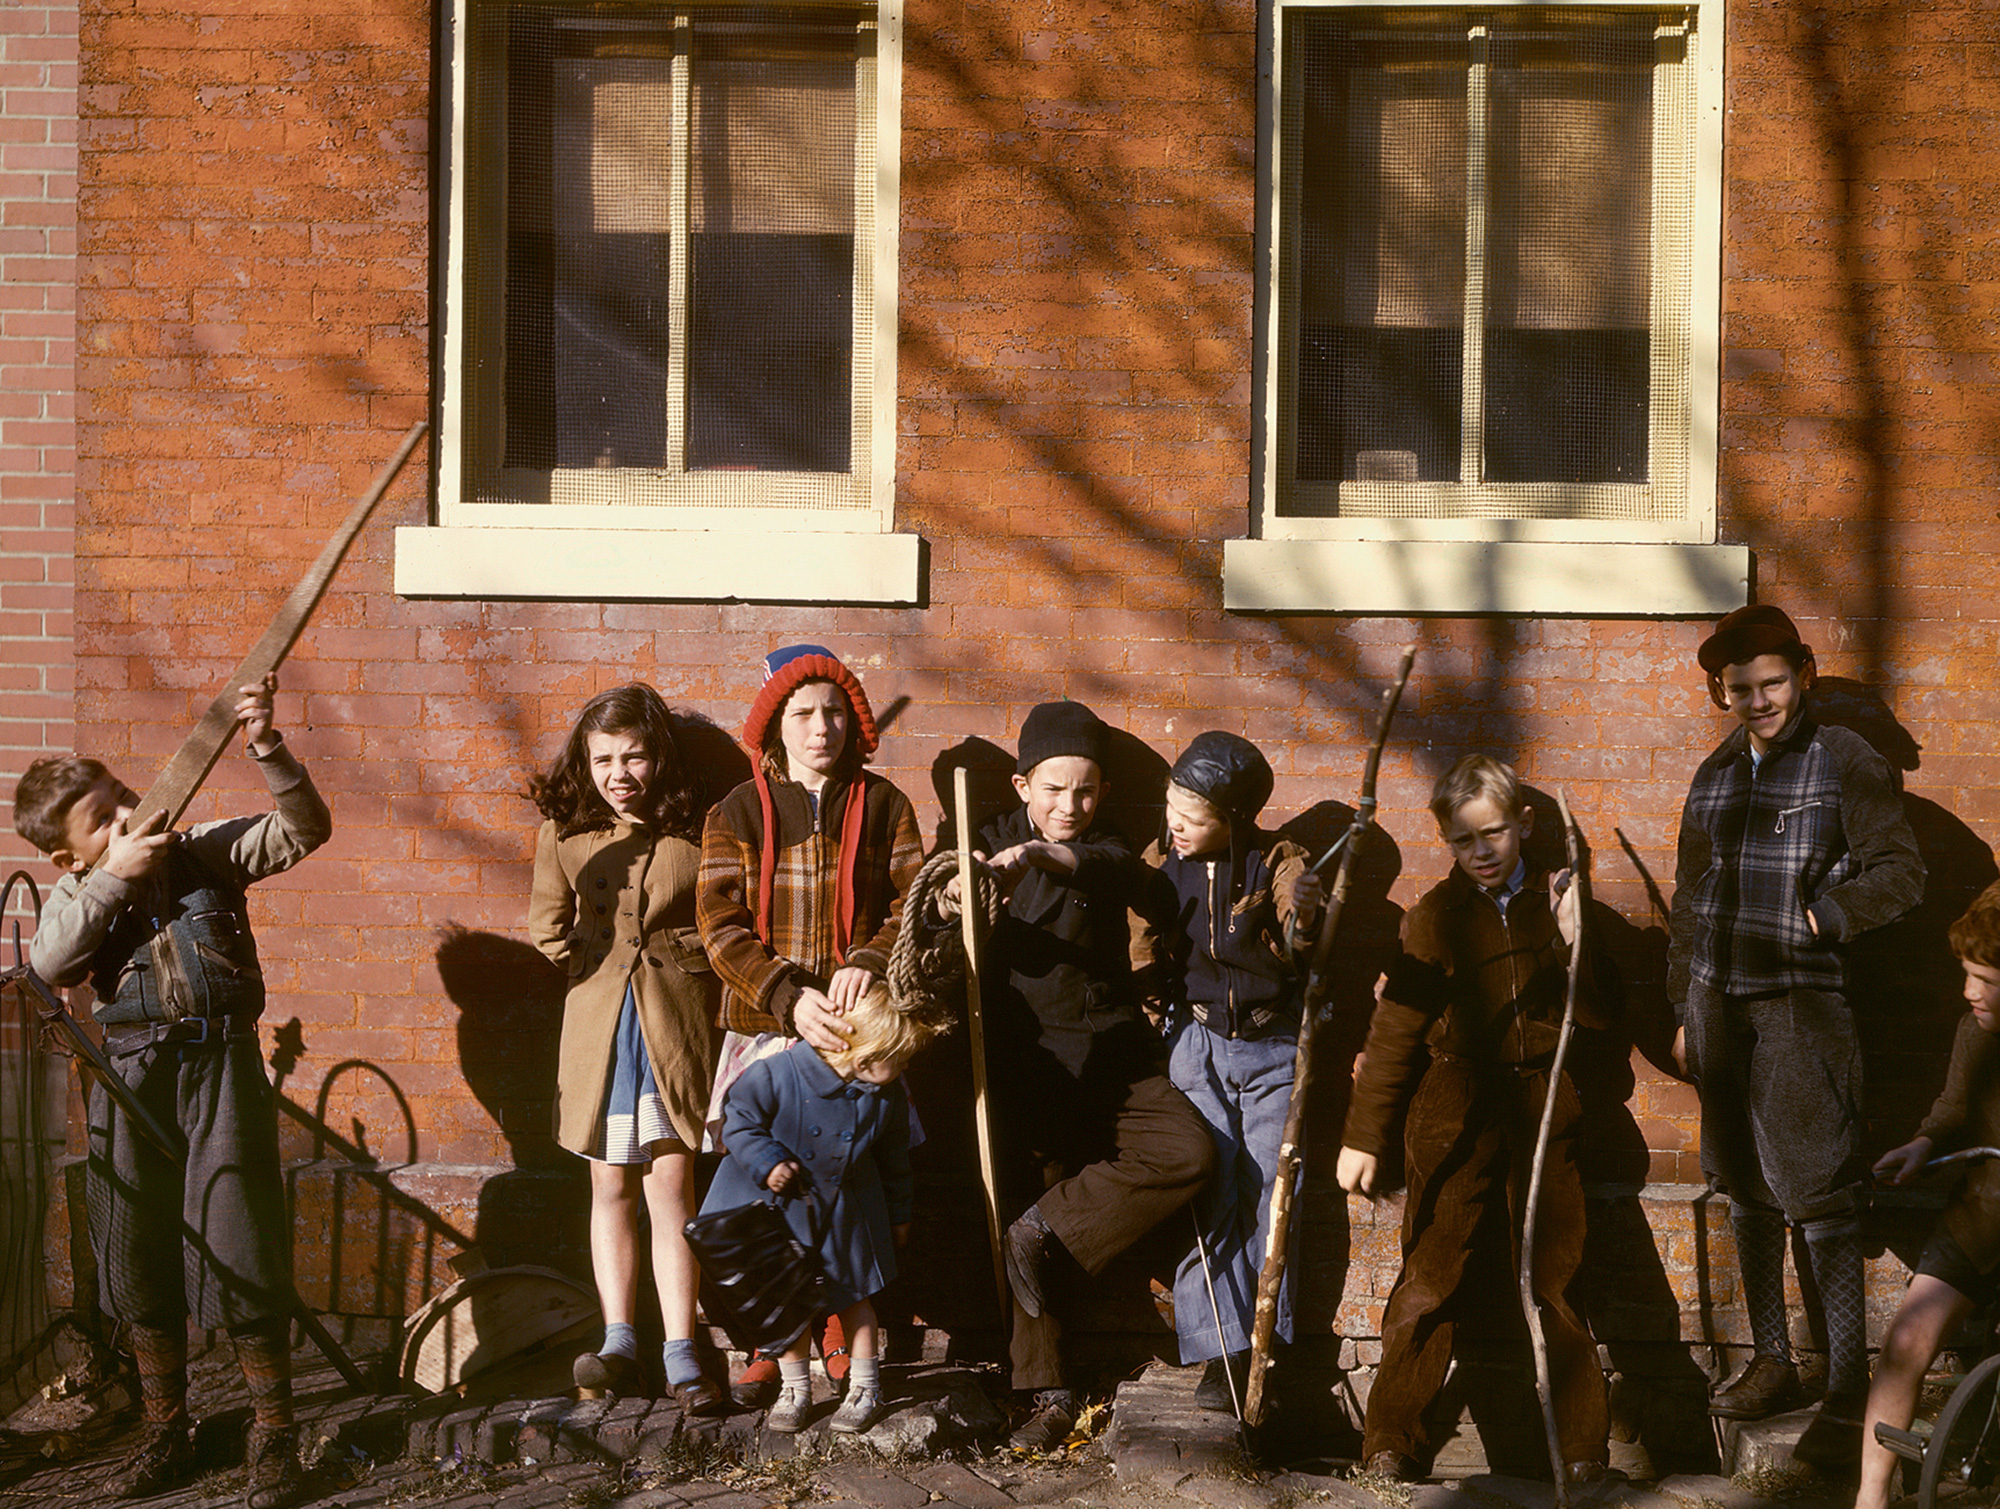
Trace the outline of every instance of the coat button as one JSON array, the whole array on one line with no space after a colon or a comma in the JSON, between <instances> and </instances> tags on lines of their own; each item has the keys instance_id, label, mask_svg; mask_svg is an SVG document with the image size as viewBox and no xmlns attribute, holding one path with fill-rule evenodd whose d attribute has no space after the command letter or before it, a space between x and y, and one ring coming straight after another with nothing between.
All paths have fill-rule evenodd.
<instances>
[{"instance_id":1,"label":"coat button","mask_svg":"<svg viewBox=\"0 0 2000 1509\"><path fill-rule=\"evenodd\" d=\"M606 913L607 907L605 903L600 902L595 904L595 910L597 914L602 915Z\"/></svg>"},{"instance_id":2,"label":"coat button","mask_svg":"<svg viewBox=\"0 0 2000 1509\"><path fill-rule=\"evenodd\" d=\"M815 1158L815 1152L811 1150L807 1150L804 1155L807 1161L813 1161Z\"/></svg>"},{"instance_id":3,"label":"coat button","mask_svg":"<svg viewBox=\"0 0 2000 1509\"><path fill-rule=\"evenodd\" d=\"M611 928L607 927L601 930L600 937L604 939L609 939L613 937L613 932Z\"/></svg>"},{"instance_id":4,"label":"coat button","mask_svg":"<svg viewBox=\"0 0 2000 1509\"><path fill-rule=\"evenodd\" d=\"M815 1125L808 1128L809 1135L816 1136L820 1135L821 1129Z\"/></svg>"},{"instance_id":5,"label":"coat button","mask_svg":"<svg viewBox=\"0 0 2000 1509\"><path fill-rule=\"evenodd\" d=\"M605 877L600 876L595 879L595 885L597 889L602 890L607 888L607 881Z\"/></svg>"}]
</instances>

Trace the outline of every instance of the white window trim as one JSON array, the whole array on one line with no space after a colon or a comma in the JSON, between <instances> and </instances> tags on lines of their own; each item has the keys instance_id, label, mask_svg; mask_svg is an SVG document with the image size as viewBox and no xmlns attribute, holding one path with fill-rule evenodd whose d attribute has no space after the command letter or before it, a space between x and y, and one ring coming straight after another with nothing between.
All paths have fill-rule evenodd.
<instances>
[{"instance_id":1,"label":"white window trim","mask_svg":"<svg viewBox=\"0 0 2000 1509\"><path fill-rule=\"evenodd\" d=\"M1284 27L1288 13L1329 9L1436 8L1419 0L1280 0L1271 10L1258 210L1269 230L1262 382L1261 470L1252 506L1252 538L1224 542L1224 607L1243 612L1454 616L1493 613L1627 617L1716 615L1749 601L1751 562L1748 547L1716 544L1721 288L1724 0L1684 0L1697 13L1694 236L1696 251L1690 274L1692 426L1686 516L1672 523L1602 520L1334 517L1280 517L1276 511L1283 461L1279 426L1286 402L1282 368L1284 310L1280 293ZM1590 0L1590 9L1659 9L1643 0ZM1504 0L1488 9L1527 8Z\"/></svg>"},{"instance_id":2,"label":"white window trim","mask_svg":"<svg viewBox=\"0 0 2000 1509\"><path fill-rule=\"evenodd\" d=\"M395 531L395 591L408 597L691 600L911 605L921 601L923 541L914 534L892 532L894 515L900 124L903 0L877 0L875 161L857 168L875 175L873 417L855 448L865 447L870 471L865 505L845 510L616 504L592 498L587 477L560 504L468 502L462 468L467 403L465 267L470 163L465 96L471 8L481 0L449 0L450 94L442 175L446 216L435 483L433 521ZM770 474L773 493L783 497L784 474Z\"/></svg>"}]
</instances>

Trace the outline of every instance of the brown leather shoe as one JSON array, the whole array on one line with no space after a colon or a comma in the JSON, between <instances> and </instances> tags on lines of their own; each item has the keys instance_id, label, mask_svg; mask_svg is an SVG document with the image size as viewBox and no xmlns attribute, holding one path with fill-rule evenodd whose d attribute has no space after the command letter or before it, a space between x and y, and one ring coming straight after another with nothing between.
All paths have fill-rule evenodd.
<instances>
[{"instance_id":1,"label":"brown leather shoe","mask_svg":"<svg viewBox=\"0 0 2000 1509\"><path fill-rule=\"evenodd\" d=\"M110 1498L150 1497L178 1484L193 1473L193 1453L187 1420L171 1423L149 1423L142 1425L140 1435L128 1455L101 1485L102 1491Z\"/></svg>"},{"instance_id":2,"label":"brown leather shoe","mask_svg":"<svg viewBox=\"0 0 2000 1509\"><path fill-rule=\"evenodd\" d=\"M676 1386L671 1390L685 1416L712 1415L726 1412L731 1397L717 1384L706 1375Z\"/></svg>"},{"instance_id":3,"label":"brown leather shoe","mask_svg":"<svg viewBox=\"0 0 2000 1509\"><path fill-rule=\"evenodd\" d=\"M253 1424L250 1430L246 1450L247 1488L245 1503L248 1509L287 1509L304 1501L307 1485L298 1450L298 1433L295 1426L269 1427Z\"/></svg>"},{"instance_id":4,"label":"brown leather shoe","mask_svg":"<svg viewBox=\"0 0 2000 1509\"><path fill-rule=\"evenodd\" d=\"M1416 1465L1412 1459L1394 1450L1383 1450L1370 1455L1363 1465L1364 1472L1396 1482L1413 1482L1417 1480Z\"/></svg>"},{"instance_id":5,"label":"brown leather shoe","mask_svg":"<svg viewBox=\"0 0 2000 1509\"><path fill-rule=\"evenodd\" d=\"M1802 1403L1803 1395L1795 1366L1789 1361L1765 1353L1754 1357L1738 1376L1711 1397L1710 1415L1729 1419L1760 1420Z\"/></svg>"}]
</instances>

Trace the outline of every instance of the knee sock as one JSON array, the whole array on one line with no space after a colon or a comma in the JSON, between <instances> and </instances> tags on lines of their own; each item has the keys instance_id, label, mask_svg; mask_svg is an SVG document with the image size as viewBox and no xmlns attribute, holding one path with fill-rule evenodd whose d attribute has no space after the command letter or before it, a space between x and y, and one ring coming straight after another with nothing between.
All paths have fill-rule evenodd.
<instances>
[{"instance_id":1,"label":"knee sock","mask_svg":"<svg viewBox=\"0 0 2000 1509\"><path fill-rule=\"evenodd\" d=\"M1780 1212L1769 1208L1736 1203L1733 1208L1733 1224L1745 1299L1756 1353L1791 1361L1783 1283L1786 1224Z\"/></svg>"},{"instance_id":2,"label":"knee sock","mask_svg":"<svg viewBox=\"0 0 2000 1509\"><path fill-rule=\"evenodd\" d=\"M280 1428L293 1424L289 1320L281 1317L230 1328L236 1356L250 1394L256 1424L268 1428Z\"/></svg>"},{"instance_id":3,"label":"knee sock","mask_svg":"<svg viewBox=\"0 0 2000 1509\"><path fill-rule=\"evenodd\" d=\"M850 1361L849 1382L850 1392L863 1389L872 1390L879 1396L881 1360L877 1357L852 1357Z\"/></svg>"},{"instance_id":4,"label":"knee sock","mask_svg":"<svg viewBox=\"0 0 2000 1509\"><path fill-rule=\"evenodd\" d=\"M638 1338L635 1325L627 1323L608 1322L605 1327L604 1338L598 1350L599 1356L617 1356L635 1360L638 1356Z\"/></svg>"},{"instance_id":5,"label":"knee sock","mask_svg":"<svg viewBox=\"0 0 2000 1509\"><path fill-rule=\"evenodd\" d=\"M1851 1401L1866 1393L1868 1385L1865 1328L1865 1278L1858 1219L1848 1216L1833 1219L1807 1221L1803 1227L1815 1282L1819 1292L1827 1331L1828 1357L1827 1395Z\"/></svg>"},{"instance_id":6,"label":"knee sock","mask_svg":"<svg viewBox=\"0 0 2000 1509\"><path fill-rule=\"evenodd\" d=\"M143 1419L149 1424L165 1424L186 1421L186 1321L182 1320L167 1327L156 1328L132 1322L126 1324L126 1339L132 1350L138 1372Z\"/></svg>"},{"instance_id":7,"label":"knee sock","mask_svg":"<svg viewBox=\"0 0 2000 1509\"><path fill-rule=\"evenodd\" d=\"M694 1341L689 1338L667 1339L663 1348L663 1366L667 1383L671 1388L697 1381L701 1376L701 1368Z\"/></svg>"}]
</instances>

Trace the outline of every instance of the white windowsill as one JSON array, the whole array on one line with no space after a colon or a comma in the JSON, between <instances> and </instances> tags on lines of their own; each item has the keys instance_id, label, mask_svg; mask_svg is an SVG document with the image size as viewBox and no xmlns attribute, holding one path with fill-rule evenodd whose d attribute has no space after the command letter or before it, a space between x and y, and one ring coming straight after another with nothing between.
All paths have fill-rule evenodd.
<instances>
[{"instance_id":1,"label":"white windowsill","mask_svg":"<svg viewBox=\"0 0 2000 1509\"><path fill-rule=\"evenodd\" d=\"M795 533L772 531L399 527L395 532L395 592L404 597L731 601L913 605L919 601L922 539L909 533Z\"/></svg>"},{"instance_id":2,"label":"white windowsill","mask_svg":"<svg viewBox=\"0 0 2000 1509\"><path fill-rule=\"evenodd\" d=\"M1437 540L1237 540L1224 542L1224 608L1252 613L1331 613L1366 616L1570 615L1611 618L1719 616L1749 601L1751 557L1747 546L1670 543L1543 543Z\"/></svg>"}]
</instances>

